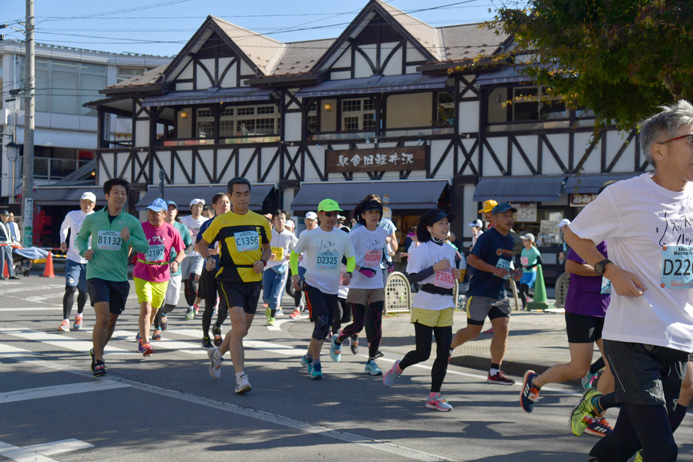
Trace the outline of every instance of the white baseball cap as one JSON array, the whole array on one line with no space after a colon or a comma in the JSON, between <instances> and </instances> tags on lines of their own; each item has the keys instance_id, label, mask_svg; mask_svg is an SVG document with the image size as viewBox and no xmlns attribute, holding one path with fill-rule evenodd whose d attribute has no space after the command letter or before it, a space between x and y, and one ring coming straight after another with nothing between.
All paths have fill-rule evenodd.
<instances>
[{"instance_id":1,"label":"white baseball cap","mask_svg":"<svg viewBox=\"0 0 693 462\"><path fill-rule=\"evenodd\" d=\"M316 220L318 217L316 213L312 211L310 211L306 213L305 218L308 219Z\"/></svg>"},{"instance_id":2,"label":"white baseball cap","mask_svg":"<svg viewBox=\"0 0 693 462\"><path fill-rule=\"evenodd\" d=\"M473 227L477 227L482 228L483 226L483 224L481 220L479 219L476 220L468 224L470 225L467 226Z\"/></svg>"},{"instance_id":3,"label":"white baseball cap","mask_svg":"<svg viewBox=\"0 0 693 462\"><path fill-rule=\"evenodd\" d=\"M81 197L80 200L88 200L95 203L96 201L96 197L94 193L87 191L88 192L84 192Z\"/></svg>"},{"instance_id":4,"label":"white baseball cap","mask_svg":"<svg viewBox=\"0 0 693 462\"><path fill-rule=\"evenodd\" d=\"M522 235L519 237L523 240L529 240L529 241L534 243L535 241L535 236L531 233L526 233Z\"/></svg>"},{"instance_id":5,"label":"white baseball cap","mask_svg":"<svg viewBox=\"0 0 693 462\"><path fill-rule=\"evenodd\" d=\"M569 219L565 218L558 223L558 226L559 228L563 228L565 226L570 224L571 222Z\"/></svg>"},{"instance_id":6,"label":"white baseball cap","mask_svg":"<svg viewBox=\"0 0 693 462\"><path fill-rule=\"evenodd\" d=\"M204 207L205 203L204 199L196 198L190 202L190 207L199 203L201 203Z\"/></svg>"}]
</instances>

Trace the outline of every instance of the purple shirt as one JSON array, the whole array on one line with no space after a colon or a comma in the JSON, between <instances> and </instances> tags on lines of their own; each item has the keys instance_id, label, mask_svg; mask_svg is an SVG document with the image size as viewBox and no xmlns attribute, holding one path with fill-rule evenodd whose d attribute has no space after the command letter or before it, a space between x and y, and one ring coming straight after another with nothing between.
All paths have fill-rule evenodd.
<instances>
[{"instance_id":1,"label":"purple shirt","mask_svg":"<svg viewBox=\"0 0 693 462\"><path fill-rule=\"evenodd\" d=\"M581 276L570 273L570 280L569 287L565 302L565 310L572 313L582 315L597 317L605 317L606 311L610 301L610 294L601 294L602 280L602 276ZM574 250L570 249L567 255L567 259L582 264L586 263L577 254ZM603 255L607 256L607 246L605 241L596 246Z\"/></svg>"}]
</instances>

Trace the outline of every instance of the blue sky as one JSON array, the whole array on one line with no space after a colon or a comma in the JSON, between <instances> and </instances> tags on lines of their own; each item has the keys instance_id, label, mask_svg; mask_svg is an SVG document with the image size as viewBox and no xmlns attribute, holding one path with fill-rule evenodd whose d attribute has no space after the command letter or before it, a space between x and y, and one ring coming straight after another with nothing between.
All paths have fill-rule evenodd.
<instances>
[{"instance_id":1,"label":"blue sky","mask_svg":"<svg viewBox=\"0 0 693 462\"><path fill-rule=\"evenodd\" d=\"M36 42L62 46L114 52L127 52L171 56L176 55L208 15L213 15L240 26L285 42L337 37L366 4L368 0L343 0L330 2L309 0L257 0L248 2L213 0L122 0L115 2L72 0L35 0ZM493 18L493 13L503 0L430 0L426 3L419 0L388 0L391 5L437 27L458 24L482 22ZM0 31L8 39L22 40L24 35L13 29L24 29L18 22L25 19L25 2L21 0L6 0L0 10L0 24L9 23L9 28Z\"/></svg>"}]
</instances>

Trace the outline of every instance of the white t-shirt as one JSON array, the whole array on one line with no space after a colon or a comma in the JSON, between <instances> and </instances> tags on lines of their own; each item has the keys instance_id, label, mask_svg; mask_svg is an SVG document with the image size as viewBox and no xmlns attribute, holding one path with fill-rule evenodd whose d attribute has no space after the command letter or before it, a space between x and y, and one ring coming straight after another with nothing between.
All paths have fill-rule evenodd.
<instances>
[{"instance_id":1,"label":"white t-shirt","mask_svg":"<svg viewBox=\"0 0 693 462\"><path fill-rule=\"evenodd\" d=\"M693 290L671 288L672 279L662 278L663 270L677 279L683 279L685 273L693 273L691 266L692 258L684 255L677 259L681 267L676 268L677 258L670 255L678 249L674 246L686 246L693 252L693 184L689 182L683 192L674 192L661 187L652 180L649 172L638 177L621 181L608 187L592 202L586 206L569 227L580 238L592 240L596 244L608 240L608 258L618 266L635 274L647 288L641 297L620 296L613 291L603 327L603 339L655 345L688 352L693 351ZM679 269L680 276L674 276L672 269Z\"/></svg>"},{"instance_id":2,"label":"white t-shirt","mask_svg":"<svg viewBox=\"0 0 693 462\"><path fill-rule=\"evenodd\" d=\"M369 278L357 271L354 272L349 287L352 289L379 289L384 287L384 281L381 266L380 266L387 238L389 234L387 230L383 228L377 228L373 231L369 231L366 226L360 226L351 231L348 235L354 249L356 262L357 266L370 268L375 270L376 274L373 278Z\"/></svg>"},{"instance_id":3,"label":"white t-shirt","mask_svg":"<svg viewBox=\"0 0 693 462\"><path fill-rule=\"evenodd\" d=\"M442 260L447 258L450 262L450 269L438 272L420 282L419 285L430 284L438 285L444 288L450 288L454 287L454 279L451 285L452 269L456 267L455 259L456 255L456 251L451 245L445 244L437 244L431 241L428 241L410 250L407 268L407 273L418 273L436 264ZM455 306L452 295L435 294L419 290L416 294L412 303L413 307L432 310L441 310Z\"/></svg>"},{"instance_id":4,"label":"white t-shirt","mask_svg":"<svg viewBox=\"0 0 693 462\"><path fill-rule=\"evenodd\" d=\"M206 222L209 219L201 215L200 215L198 219L194 219L191 214L180 218L179 220L181 224L185 225L190 231L193 243L197 243L197 235L199 231L202 224ZM194 257L200 257L200 253L193 250L187 253L185 258Z\"/></svg>"},{"instance_id":5,"label":"white t-shirt","mask_svg":"<svg viewBox=\"0 0 693 462\"><path fill-rule=\"evenodd\" d=\"M304 235L306 233L313 230L304 229L299 235L299 239L301 239ZM302 258L299 262L298 266L301 267L305 268L305 264L303 259Z\"/></svg>"},{"instance_id":6,"label":"white t-shirt","mask_svg":"<svg viewBox=\"0 0 693 462\"><path fill-rule=\"evenodd\" d=\"M348 258L354 256L354 250L348 234L336 227L330 232L324 231L320 227L302 234L294 249L296 254L303 254L303 259L306 270L305 279L308 284L328 294L338 294L340 281L342 257Z\"/></svg>"},{"instance_id":7,"label":"white t-shirt","mask_svg":"<svg viewBox=\"0 0 693 462\"><path fill-rule=\"evenodd\" d=\"M289 259L290 252L294 247L298 240L294 234L285 228L281 233L273 232L270 244L272 255L264 269L266 271L274 267L287 263Z\"/></svg>"},{"instance_id":8,"label":"white t-shirt","mask_svg":"<svg viewBox=\"0 0 693 462\"><path fill-rule=\"evenodd\" d=\"M70 240L68 244L69 248L66 255L68 259L74 262L82 264L86 264L87 260L83 258L79 255L79 251L76 245L75 240L81 229L84 219L89 215L93 213L93 209L89 214L84 213L81 209L69 212L66 216L60 228L60 239L61 243L66 241L69 229L70 231Z\"/></svg>"}]
</instances>

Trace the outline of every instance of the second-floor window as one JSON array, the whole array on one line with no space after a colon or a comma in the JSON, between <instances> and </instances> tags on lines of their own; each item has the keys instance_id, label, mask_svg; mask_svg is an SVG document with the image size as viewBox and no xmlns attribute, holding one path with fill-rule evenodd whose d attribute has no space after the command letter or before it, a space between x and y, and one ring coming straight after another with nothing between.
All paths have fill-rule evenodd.
<instances>
[{"instance_id":1,"label":"second-floor window","mask_svg":"<svg viewBox=\"0 0 693 462\"><path fill-rule=\"evenodd\" d=\"M373 101L369 98L359 98L357 99L344 99L341 103L341 113L342 129L345 131L371 131L375 130L375 107Z\"/></svg>"},{"instance_id":2,"label":"second-floor window","mask_svg":"<svg viewBox=\"0 0 693 462\"><path fill-rule=\"evenodd\" d=\"M257 106L225 107L221 113L219 123L219 138L262 135L272 135L278 132L279 117L275 105L262 105ZM206 108L198 108L197 113L197 138L216 138L214 116L211 110Z\"/></svg>"},{"instance_id":3,"label":"second-floor window","mask_svg":"<svg viewBox=\"0 0 693 462\"><path fill-rule=\"evenodd\" d=\"M564 103L560 102L557 98L551 96L550 92L545 87L531 86L513 87L513 103L511 107L513 112L512 120L515 122L545 120L552 119L564 119L570 117Z\"/></svg>"}]
</instances>

